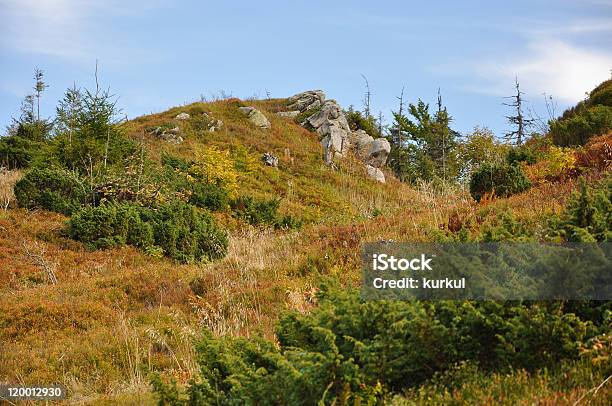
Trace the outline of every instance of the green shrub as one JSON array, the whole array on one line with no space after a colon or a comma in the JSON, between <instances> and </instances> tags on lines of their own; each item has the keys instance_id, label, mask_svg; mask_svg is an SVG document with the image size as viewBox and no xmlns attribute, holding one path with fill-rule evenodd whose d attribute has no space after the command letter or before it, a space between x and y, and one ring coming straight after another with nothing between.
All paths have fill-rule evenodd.
<instances>
[{"instance_id":1,"label":"green shrub","mask_svg":"<svg viewBox=\"0 0 612 406\"><path fill-rule=\"evenodd\" d=\"M607 106L612 107L612 79L603 82L590 92L589 97L587 101L590 105L603 105Z\"/></svg>"},{"instance_id":2,"label":"green shrub","mask_svg":"<svg viewBox=\"0 0 612 406\"><path fill-rule=\"evenodd\" d=\"M280 199L261 200L257 200L250 196L241 196L231 202L231 206L235 216L245 221L250 224L255 225L267 224L269 225L274 224L277 217L277 213L280 203Z\"/></svg>"},{"instance_id":3,"label":"green shrub","mask_svg":"<svg viewBox=\"0 0 612 406\"><path fill-rule=\"evenodd\" d=\"M257 338L216 338L207 332L196 348L201 375L191 383L183 400L174 385L166 386L155 380L155 389L159 396L172 404L206 405L211 404L319 404L382 404L392 396L423 384L460 364L474 365L484 372L504 372L520 368L532 371L557 365L561 360L578 358L581 344L587 336L587 324L572 314L565 314L555 305L480 302L360 301L357 292L324 289L317 306L309 313L290 312L281 317L277 330L279 349L272 342Z\"/></svg>"},{"instance_id":4,"label":"green shrub","mask_svg":"<svg viewBox=\"0 0 612 406\"><path fill-rule=\"evenodd\" d=\"M48 122L45 120L35 120L31 122L21 122L17 123L15 130L14 135L21 138L30 140L36 142L41 142L47 139L53 126L52 122Z\"/></svg>"},{"instance_id":5,"label":"green shrub","mask_svg":"<svg viewBox=\"0 0 612 406\"><path fill-rule=\"evenodd\" d=\"M560 146L569 146L584 145L591 137L603 134L612 129L612 107L601 105L595 105L584 110L566 119L562 119L551 122L550 131L554 144Z\"/></svg>"},{"instance_id":6,"label":"green shrub","mask_svg":"<svg viewBox=\"0 0 612 406\"><path fill-rule=\"evenodd\" d=\"M162 249L165 256L183 263L221 258L226 254L228 241L226 233L219 228L210 215L182 202L174 202L155 208L147 208L125 203L121 204L114 203L104 204L97 207L87 207L74 214L68 224L68 233L71 238L85 243L91 248L96 249L128 244L150 251L156 247Z\"/></svg>"},{"instance_id":7,"label":"green shrub","mask_svg":"<svg viewBox=\"0 0 612 406\"><path fill-rule=\"evenodd\" d=\"M33 140L15 135L0 138L0 165L10 169L19 168L25 168L29 166L40 151L42 147L42 144Z\"/></svg>"},{"instance_id":8,"label":"green shrub","mask_svg":"<svg viewBox=\"0 0 612 406\"><path fill-rule=\"evenodd\" d=\"M511 165L520 163L521 162L525 162L528 164L533 164L537 161L537 157L535 152L529 148L523 146L521 147L517 147L510 149L506 158L507 163Z\"/></svg>"},{"instance_id":9,"label":"green shrub","mask_svg":"<svg viewBox=\"0 0 612 406\"><path fill-rule=\"evenodd\" d=\"M192 193L189 199L189 203L190 203L197 207L206 208L212 211L224 211L229 205L229 196L227 190L222 187L212 184L207 184L197 183L192 188Z\"/></svg>"},{"instance_id":10,"label":"green shrub","mask_svg":"<svg viewBox=\"0 0 612 406\"><path fill-rule=\"evenodd\" d=\"M164 250L165 255L180 262L187 263L197 261L219 259L226 255L228 242L227 234L219 228L213 218L208 212L197 210L194 206L180 202L175 202L161 206L155 210L145 210L143 218L148 222L152 223L156 244Z\"/></svg>"},{"instance_id":11,"label":"green shrub","mask_svg":"<svg viewBox=\"0 0 612 406\"><path fill-rule=\"evenodd\" d=\"M153 231L151 225L144 222L140 215L140 207L128 204L104 204L97 207L86 207L73 215L69 222L68 234L71 238L87 243L91 249L106 248L120 245L129 244L139 247L144 248L154 244Z\"/></svg>"},{"instance_id":12,"label":"green shrub","mask_svg":"<svg viewBox=\"0 0 612 406\"><path fill-rule=\"evenodd\" d=\"M88 195L85 187L75 174L65 170L54 168L44 168L36 167L29 170L25 175L15 186L15 195L19 205L28 209L40 208L69 215L80 208L85 202Z\"/></svg>"},{"instance_id":13,"label":"green shrub","mask_svg":"<svg viewBox=\"0 0 612 406\"><path fill-rule=\"evenodd\" d=\"M482 225L481 238L482 242L524 241L532 241L534 237L534 232L527 227L527 225L517 219L510 210L505 212L499 213L494 217Z\"/></svg>"},{"instance_id":14,"label":"green shrub","mask_svg":"<svg viewBox=\"0 0 612 406\"><path fill-rule=\"evenodd\" d=\"M196 104L189 107L187 112L191 115L193 116L206 113L206 110L203 105L199 104Z\"/></svg>"},{"instance_id":15,"label":"green shrub","mask_svg":"<svg viewBox=\"0 0 612 406\"><path fill-rule=\"evenodd\" d=\"M470 181L470 193L476 201L480 201L485 194L491 194L500 197L507 197L511 195L523 192L531 187L531 183L523 172L522 168L518 165L500 164L501 165L485 164L472 174Z\"/></svg>"},{"instance_id":16,"label":"green shrub","mask_svg":"<svg viewBox=\"0 0 612 406\"><path fill-rule=\"evenodd\" d=\"M290 216L280 216L278 210L280 203L280 199L258 200L250 196L241 196L231 202L231 206L234 216L252 225L269 225L278 228L298 228L302 225L301 221Z\"/></svg>"},{"instance_id":17,"label":"green shrub","mask_svg":"<svg viewBox=\"0 0 612 406\"><path fill-rule=\"evenodd\" d=\"M605 242L612 241L612 177L609 177L596 186L589 188L583 178L581 178L579 192L574 194L560 218L554 218L551 222L551 231L553 235L561 236L569 241L576 242Z\"/></svg>"},{"instance_id":18,"label":"green shrub","mask_svg":"<svg viewBox=\"0 0 612 406\"><path fill-rule=\"evenodd\" d=\"M182 158L178 157L165 153L163 153L161 157L161 161L163 165L168 166L174 169L177 169L181 171L188 171L190 167L191 167L193 163L186 160Z\"/></svg>"},{"instance_id":19,"label":"green shrub","mask_svg":"<svg viewBox=\"0 0 612 406\"><path fill-rule=\"evenodd\" d=\"M382 135L379 129L379 124L376 119L372 116L367 117L358 110L354 110L351 105L348 110L344 111L350 128L353 131L359 130L363 130L374 138L378 138L382 136Z\"/></svg>"},{"instance_id":20,"label":"green shrub","mask_svg":"<svg viewBox=\"0 0 612 406\"><path fill-rule=\"evenodd\" d=\"M302 220L294 217L293 216L285 215L286 216L279 217L274 224L275 227L281 229L297 229L301 228L303 224Z\"/></svg>"},{"instance_id":21,"label":"green shrub","mask_svg":"<svg viewBox=\"0 0 612 406\"><path fill-rule=\"evenodd\" d=\"M601 135L612 129L612 80L608 80L603 82L590 92L589 97L575 106L566 110L560 118L550 123L550 134L555 145L562 146L567 146L584 145L590 137Z\"/></svg>"}]
</instances>

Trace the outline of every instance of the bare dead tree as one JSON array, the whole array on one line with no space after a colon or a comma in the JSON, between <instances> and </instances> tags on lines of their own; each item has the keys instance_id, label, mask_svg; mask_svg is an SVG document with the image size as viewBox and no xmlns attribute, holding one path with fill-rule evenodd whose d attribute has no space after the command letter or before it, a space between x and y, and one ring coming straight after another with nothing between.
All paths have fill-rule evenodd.
<instances>
[{"instance_id":1,"label":"bare dead tree","mask_svg":"<svg viewBox=\"0 0 612 406\"><path fill-rule=\"evenodd\" d=\"M442 158L443 174L443 178L446 182L446 135L447 131L441 131L442 139ZM441 91L439 86L438 91L437 106L438 110L438 114L441 114L443 110Z\"/></svg>"},{"instance_id":2,"label":"bare dead tree","mask_svg":"<svg viewBox=\"0 0 612 406\"><path fill-rule=\"evenodd\" d=\"M383 134L383 119L384 117L382 111L379 111L378 118L378 132L379 136L382 136Z\"/></svg>"},{"instance_id":3,"label":"bare dead tree","mask_svg":"<svg viewBox=\"0 0 612 406\"><path fill-rule=\"evenodd\" d=\"M516 128L503 136L509 141L515 141L517 145L521 145L525 137L527 129L533 124L534 119L524 117L523 108L524 101L522 95L525 93L520 90L518 79L516 76L515 81L516 94L505 98L513 100L509 103L503 103L503 105L511 107L515 111L515 115L507 116L506 117L509 123Z\"/></svg>"},{"instance_id":4,"label":"bare dead tree","mask_svg":"<svg viewBox=\"0 0 612 406\"><path fill-rule=\"evenodd\" d=\"M363 102L364 108L364 115L367 120L370 116L371 114L370 103L371 97L371 93L368 79L365 75L361 74L361 75L365 82L365 86L366 90L364 96Z\"/></svg>"},{"instance_id":5,"label":"bare dead tree","mask_svg":"<svg viewBox=\"0 0 612 406\"><path fill-rule=\"evenodd\" d=\"M556 112L557 108L557 104L553 99L552 95L547 95L544 91L543 96L545 101L545 105L547 110L548 118L549 121L554 120L557 116Z\"/></svg>"},{"instance_id":6,"label":"bare dead tree","mask_svg":"<svg viewBox=\"0 0 612 406\"><path fill-rule=\"evenodd\" d=\"M405 87L402 87L402 89L399 97L395 97L399 100L399 104L398 117L402 117L403 113L404 103L403 98ZM401 142L400 132L401 133L399 126L396 130L396 140L395 145L399 146Z\"/></svg>"},{"instance_id":7,"label":"bare dead tree","mask_svg":"<svg viewBox=\"0 0 612 406\"><path fill-rule=\"evenodd\" d=\"M55 274L55 270L57 266L57 264L49 261L45 258L46 254L46 246L44 243L42 244L37 241L27 244L24 240L23 245L24 253L27 260L33 265L41 269L46 275L48 279L51 284L57 284L57 278Z\"/></svg>"}]
</instances>

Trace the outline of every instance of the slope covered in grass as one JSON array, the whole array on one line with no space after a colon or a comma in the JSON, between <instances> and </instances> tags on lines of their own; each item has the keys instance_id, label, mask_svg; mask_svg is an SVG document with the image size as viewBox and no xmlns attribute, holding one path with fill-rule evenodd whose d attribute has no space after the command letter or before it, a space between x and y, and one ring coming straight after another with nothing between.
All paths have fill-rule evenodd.
<instances>
[{"instance_id":1,"label":"slope covered in grass","mask_svg":"<svg viewBox=\"0 0 612 406\"><path fill-rule=\"evenodd\" d=\"M165 381L176 380L181 388L200 376L195 344L204 328L216 337L253 337L259 335L273 341L279 316L288 310L307 315L317 304L317 291L322 280L334 280L343 290L357 287L360 281L360 245L365 242L383 240L405 241L502 240L517 238L544 239L550 234L550 219L564 215L572 193L580 188L575 175L547 177L534 170L534 186L525 192L505 198L494 198L476 203L464 188L452 187L439 191L425 185L413 188L388 176L386 185L369 180L361 164L350 157L341 161L336 171L324 165L318 136L302 128L293 119L277 117L274 113L284 108L285 100L243 101L233 99L176 107L165 112L136 118L122 125L123 132L147 151L149 173L162 172L164 155L191 161L212 146L228 155L239 167L235 195L280 200L280 212L304 220L301 229L279 229L251 225L223 210L213 215L229 233L228 256L215 262L183 264L127 246L92 251L64 233L67 216L46 211L15 208L0 211L0 355L0 381L35 383L56 381L66 386L72 402L88 404L153 404L156 400L150 387L150 372L158 372ZM562 386L560 376L518 371L490 376L477 371L465 378L466 391L440 389L446 376L395 399L398 404L457 402L490 403L502 393L511 402L529 402L541 396L555 403L577 400L600 381L602 370L592 371L582 362L567 369L578 376L573 385ZM255 106L270 119L271 129L256 128L238 109L242 105ZM150 133L158 125L168 129L179 126L185 142L173 145ZM206 131L198 121L204 112L225 124L215 132ZM608 171L608 165L584 173L589 185L599 185ZM268 151L280 158L278 168L263 165L260 157ZM174 118L182 111L191 115L189 121ZM12 171L6 182L14 183L20 174ZM473 366L459 366L454 379Z\"/></svg>"}]
</instances>

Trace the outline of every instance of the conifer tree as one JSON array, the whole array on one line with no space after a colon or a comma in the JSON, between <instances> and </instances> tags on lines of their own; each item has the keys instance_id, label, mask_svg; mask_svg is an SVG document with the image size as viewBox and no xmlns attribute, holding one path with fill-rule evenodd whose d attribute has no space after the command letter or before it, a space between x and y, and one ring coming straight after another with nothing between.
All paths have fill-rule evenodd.
<instances>
[{"instance_id":1,"label":"conifer tree","mask_svg":"<svg viewBox=\"0 0 612 406\"><path fill-rule=\"evenodd\" d=\"M77 129L79 118L83 111L83 96L81 90L74 85L73 87L67 89L63 98L59 103L56 109L56 131L59 135L64 133L68 134L69 143L71 146L74 133Z\"/></svg>"},{"instance_id":2,"label":"conifer tree","mask_svg":"<svg viewBox=\"0 0 612 406\"><path fill-rule=\"evenodd\" d=\"M40 122L40 101L42 96L42 92L49 86L44 82L44 72L38 68L35 68L35 75L34 73L35 84L34 88L37 105L37 114L36 119Z\"/></svg>"}]
</instances>

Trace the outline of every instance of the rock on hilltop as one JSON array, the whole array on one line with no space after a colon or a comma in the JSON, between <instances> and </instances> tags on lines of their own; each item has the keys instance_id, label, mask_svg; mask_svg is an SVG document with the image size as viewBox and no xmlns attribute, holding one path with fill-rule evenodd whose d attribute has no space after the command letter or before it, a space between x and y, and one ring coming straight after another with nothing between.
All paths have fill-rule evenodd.
<instances>
[{"instance_id":1,"label":"rock on hilltop","mask_svg":"<svg viewBox=\"0 0 612 406\"><path fill-rule=\"evenodd\" d=\"M363 130L351 131L348 121L340 105L334 100L326 100L324 91L319 90L312 90L297 94L289 98L288 112L281 112L280 115L292 117L303 113L312 112L300 125L315 131L322 137L321 142L324 149L324 159L326 164L332 165L335 159L342 158L352 153L364 162L368 174L371 178L384 183L386 178L380 168L385 165L390 149L390 143L384 138L375 139Z\"/></svg>"}]
</instances>

